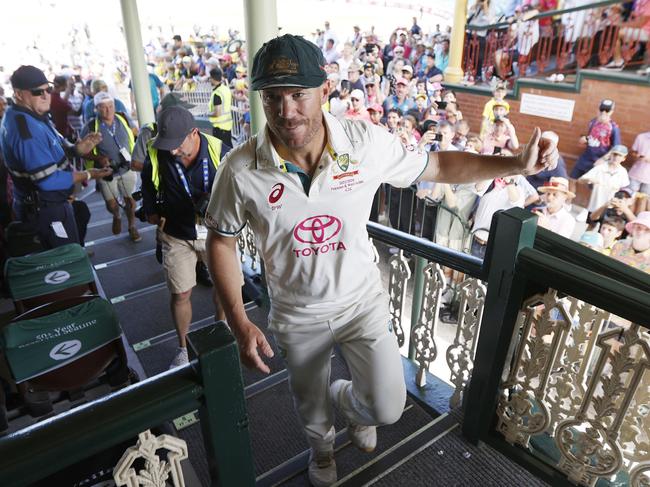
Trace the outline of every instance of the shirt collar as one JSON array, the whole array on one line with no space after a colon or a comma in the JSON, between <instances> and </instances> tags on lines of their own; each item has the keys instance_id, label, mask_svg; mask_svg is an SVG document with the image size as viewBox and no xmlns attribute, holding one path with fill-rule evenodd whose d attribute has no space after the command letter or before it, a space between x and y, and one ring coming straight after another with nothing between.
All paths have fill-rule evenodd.
<instances>
[{"instance_id":1,"label":"shirt collar","mask_svg":"<svg viewBox=\"0 0 650 487\"><path fill-rule=\"evenodd\" d=\"M324 122L328 138L328 144L335 155L350 153L353 148L352 141L346 133L341 123L333 116L329 113L323 110ZM270 139L268 124L265 124L264 129L258 134L256 148L257 167L261 169L273 167L280 168L282 162Z\"/></svg>"},{"instance_id":2,"label":"shirt collar","mask_svg":"<svg viewBox=\"0 0 650 487\"><path fill-rule=\"evenodd\" d=\"M43 115L39 115L31 110L27 108L20 105L14 104L12 106L14 110L27 114L35 118L44 122L48 122L49 118L47 113Z\"/></svg>"}]
</instances>

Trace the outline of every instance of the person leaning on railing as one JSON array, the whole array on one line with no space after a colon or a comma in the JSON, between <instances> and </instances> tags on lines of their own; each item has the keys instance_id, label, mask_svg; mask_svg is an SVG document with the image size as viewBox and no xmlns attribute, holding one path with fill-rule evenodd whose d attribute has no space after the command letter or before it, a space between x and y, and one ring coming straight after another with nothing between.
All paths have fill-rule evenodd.
<instances>
[{"instance_id":1,"label":"person leaning on railing","mask_svg":"<svg viewBox=\"0 0 650 487\"><path fill-rule=\"evenodd\" d=\"M557 145L535 129L527 146L518 156L496 157L459 152L427 152L405 148L393 134L368 122L336 119L321 108L329 96L323 57L317 46L298 36L288 34L265 43L254 56L251 89L259 91L267 122L263 131L229 153L217 174L205 221L209 229L207 248L210 268L230 326L238 342L242 363L267 374L271 371L262 358L274 355L265 335L246 315L237 278L236 237L248 223L257 239L264 262L271 303L269 326L286 360L291 391L311 448L308 474L313 486L331 485L337 478L334 450L335 431L332 402L347 421L351 442L363 450L372 451L376 446L376 425L396 422L402 414L406 393L398 343L386 324L390 318L387 299L366 230L373 197L382 182L405 188L420 180L457 184L536 172L557 163ZM340 380L330 385L331 351L338 342L352 374L352 381Z\"/></svg>"}]
</instances>

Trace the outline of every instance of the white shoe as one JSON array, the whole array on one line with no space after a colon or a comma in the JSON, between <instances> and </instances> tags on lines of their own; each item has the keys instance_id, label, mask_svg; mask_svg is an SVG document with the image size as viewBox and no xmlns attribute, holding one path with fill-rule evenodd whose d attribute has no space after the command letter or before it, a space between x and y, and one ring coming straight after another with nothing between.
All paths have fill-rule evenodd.
<instances>
[{"instance_id":1,"label":"white shoe","mask_svg":"<svg viewBox=\"0 0 650 487\"><path fill-rule=\"evenodd\" d=\"M177 350L176 355L170 365L169 370L179 366L189 363L187 348L183 347L178 347Z\"/></svg>"},{"instance_id":2,"label":"white shoe","mask_svg":"<svg viewBox=\"0 0 650 487\"><path fill-rule=\"evenodd\" d=\"M336 464L334 458L333 446L326 450L318 451L311 448L309 460L308 474L311 484L315 487L326 487L334 484L337 480Z\"/></svg>"},{"instance_id":3,"label":"white shoe","mask_svg":"<svg viewBox=\"0 0 650 487\"><path fill-rule=\"evenodd\" d=\"M350 441L359 449L365 452L371 452L375 450L377 442L377 437L376 426L364 426L354 424L348 421L348 425L347 430ZM345 387L350 382L345 380L341 379L332 383L330 387L330 393L332 401L336 408L340 410L340 399Z\"/></svg>"},{"instance_id":4,"label":"white shoe","mask_svg":"<svg viewBox=\"0 0 650 487\"><path fill-rule=\"evenodd\" d=\"M624 61L617 63L613 60L607 64L603 66L600 67L599 70L610 71L622 71L624 67L625 63Z\"/></svg>"}]
</instances>

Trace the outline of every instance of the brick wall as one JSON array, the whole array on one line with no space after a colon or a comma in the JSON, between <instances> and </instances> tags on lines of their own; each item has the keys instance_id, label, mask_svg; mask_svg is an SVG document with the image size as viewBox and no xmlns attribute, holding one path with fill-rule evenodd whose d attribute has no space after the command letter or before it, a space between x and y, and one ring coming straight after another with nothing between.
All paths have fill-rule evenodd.
<instances>
[{"instance_id":1,"label":"brick wall","mask_svg":"<svg viewBox=\"0 0 650 487\"><path fill-rule=\"evenodd\" d=\"M650 130L650 86L646 87L634 84L627 84L584 78L581 87L581 93L569 93L552 90L524 87L519 92L575 100L573 119L570 123L519 113L520 100L507 99L511 107L510 117L517 130L518 138L522 144L527 141L534 127L538 126L543 130L550 129L556 131L560 137L559 149L565 158L569 172L582 151L577 142L578 138L586 132L589 120L597 115L599 101L604 98L611 98L617 103L613 118L620 127L623 143L630 147L638 133ZM483 106L490 96L458 91L457 96L464 118L469 121L472 132L479 131Z\"/></svg>"}]
</instances>

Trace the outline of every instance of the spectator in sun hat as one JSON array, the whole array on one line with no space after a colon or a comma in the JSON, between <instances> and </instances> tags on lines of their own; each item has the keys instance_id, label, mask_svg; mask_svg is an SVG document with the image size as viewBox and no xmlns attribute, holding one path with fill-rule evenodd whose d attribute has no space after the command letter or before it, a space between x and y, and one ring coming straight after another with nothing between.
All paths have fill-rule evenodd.
<instances>
[{"instance_id":1,"label":"spectator in sun hat","mask_svg":"<svg viewBox=\"0 0 650 487\"><path fill-rule=\"evenodd\" d=\"M538 216L538 222L539 226L546 228L567 238L572 236L576 221L567 208L568 202L575 197L575 194L569 190L569 183L566 178L558 177L553 177L542 186L538 188L538 192L542 195L543 206L532 209Z\"/></svg>"},{"instance_id":2,"label":"spectator in sun hat","mask_svg":"<svg viewBox=\"0 0 650 487\"><path fill-rule=\"evenodd\" d=\"M365 89L364 84L360 77L362 72L361 66L355 62L349 66L348 71L348 81L350 82L350 86L351 90L358 89L364 91Z\"/></svg>"},{"instance_id":3,"label":"spectator in sun hat","mask_svg":"<svg viewBox=\"0 0 650 487\"><path fill-rule=\"evenodd\" d=\"M619 144L614 146L603 156L594 163L594 167L585 173L580 177L579 181L587 183L592 186L592 191L588 206L588 211L594 211L611 199L617 191L624 187L629 186L630 182L627 171L622 165L628 153L627 147Z\"/></svg>"},{"instance_id":4,"label":"spectator in sun hat","mask_svg":"<svg viewBox=\"0 0 650 487\"><path fill-rule=\"evenodd\" d=\"M612 249L610 255L614 258L647 273L650 273L650 212L644 211L639 214L634 220L626 224L625 229L629 235L628 238L615 244Z\"/></svg>"},{"instance_id":5,"label":"spectator in sun hat","mask_svg":"<svg viewBox=\"0 0 650 487\"><path fill-rule=\"evenodd\" d=\"M579 178L593 167L596 161L605 155L614 146L621 144L621 138L619 126L612 119L615 107L614 101L610 99L602 99L599 105L598 115L589 122L586 135L582 135L579 139L579 144L586 149L576 162L571 173L571 177L575 179Z\"/></svg>"}]
</instances>

